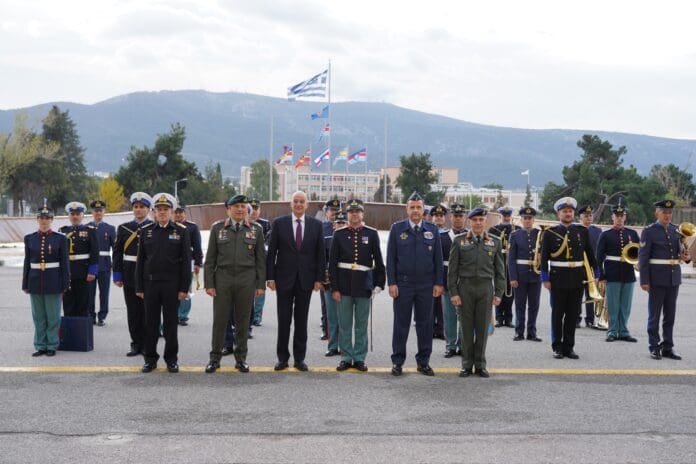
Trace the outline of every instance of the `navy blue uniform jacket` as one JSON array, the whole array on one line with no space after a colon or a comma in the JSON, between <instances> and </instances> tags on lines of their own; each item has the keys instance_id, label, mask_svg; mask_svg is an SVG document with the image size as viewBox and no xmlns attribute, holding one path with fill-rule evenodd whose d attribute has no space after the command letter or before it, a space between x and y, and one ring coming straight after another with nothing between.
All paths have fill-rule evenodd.
<instances>
[{"instance_id":1,"label":"navy blue uniform jacket","mask_svg":"<svg viewBox=\"0 0 696 464\"><path fill-rule=\"evenodd\" d=\"M387 264L386 268L388 285L413 286L423 286L444 285L444 272L441 241L438 228L434 224L421 220L421 228L417 236L410 226L409 220L403 220L393 224L390 231L387 249Z\"/></svg>"}]
</instances>

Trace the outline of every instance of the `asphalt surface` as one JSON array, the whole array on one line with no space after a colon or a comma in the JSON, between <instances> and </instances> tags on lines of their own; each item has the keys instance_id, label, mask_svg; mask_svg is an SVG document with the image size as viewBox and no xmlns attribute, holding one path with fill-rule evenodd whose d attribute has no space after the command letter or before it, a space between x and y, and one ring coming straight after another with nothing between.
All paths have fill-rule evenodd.
<instances>
[{"instance_id":1,"label":"asphalt surface","mask_svg":"<svg viewBox=\"0 0 696 464\"><path fill-rule=\"evenodd\" d=\"M162 370L145 375L137 372L143 360L124 357L129 342L121 290L112 286L111 310L105 327L95 327L95 350L89 353L61 352L54 358L31 358L33 330L28 297L20 292L21 269L0 266L0 463L48 462L98 463L123 462L582 462L696 462L696 355L695 280L686 280L681 288L675 333L675 349L685 357L682 361L649 359L645 329L647 317L646 295L636 288L630 328L639 343L604 342L604 332L585 328L577 330L576 350L581 357L578 361L550 357L548 295L544 290L538 325L544 343L512 342L513 329L499 328L489 339L487 354L491 379L456 377L461 358L444 359L444 341L434 340L432 361L437 376L430 378L414 373L415 331L410 332L408 371L400 379L389 376L392 314L390 298L382 293L374 302L374 351L368 354L369 373L333 371L339 359L323 357L327 344L319 340L319 297L312 298L307 362L313 371L275 373L275 294L269 292L262 327L254 329L254 339L249 341L250 374L240 374L232 369L233 359L223 357L223 371L212 375L203 373L210 348L212 300L199 290L193 298L190 326L179 328L181 373L172 375Z\"/></svg>"}]
</instances>

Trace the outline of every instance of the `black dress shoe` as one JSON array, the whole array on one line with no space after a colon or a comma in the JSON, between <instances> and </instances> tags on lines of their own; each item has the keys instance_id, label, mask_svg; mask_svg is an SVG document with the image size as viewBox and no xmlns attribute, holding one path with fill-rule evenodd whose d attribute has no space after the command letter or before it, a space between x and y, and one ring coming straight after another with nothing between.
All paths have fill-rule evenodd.
<instances>
[{"instance_id":1,"label":"black dress shoe","mask_svg":"<svg viewBox=\"0 0 696 464\"><path fill-rule=\"evenodd\" d=\"M93 321L93 325L96 325L97 321L96 323L96 319L93 319L92 323Z\"/></svg>"},{"instance_id":2,"label":"black dress shoe","mask_svg":"<svg viewBox=\"0 0 696 464\"><path fill-rule=\"evenodd\" d=\"M343 371L347 370L352 367L352 364L348 362L342 360L336 368L337 371Z\"/></svg>"},{"instance_id":3,"label":"black dress shoe","mask_svg":"<svg viewBox=\"0 0 696 464\"><path fill-rule=\"evenodd\" d=\"M357 361L353 363L353 367L357 369L359 371L364 372L368 371L368 368L364 362L357 362Z\"/></svg>"},{"instance_id":4,"label":"black dress shoe","mask_svg":"<svg viewBox=\"0 0 696 464\"><path fill-rule=\"evenodd\" d=\"M331 357L335 356L339 354L339 351L335 349L330 349L325 352L325 356L327 357Z\"/></svg>"},{"instance_id":5,"label":"black dress shoe","mask_svg":"<svg viewBox=\"0 0 696 464\"><path fill-rule=\"evenodd\" d=\"M178 373L179 371L179 367L177 363L175 362L171 363L168 363L167 366L167 371L171 373Z\"/></svg>"},{"instance_id":6,"label":"black dress shoe","mask_svg":"<svg viewBox=\"0 0 696 464\"><path fill-rule=\"evenodd\" d=\"M253 321L252 325L256 327L258 327L262 326L262 322L260 321Z\"/></svg>"},{"instance_id":7,"label":"black dress shoe","mask_svg":"<svg viewBox=\"0 0 696 464\"><path fill-rule=\"evenodd\" d=\"M293 367L299 371L304 372L308 371L308 369L309 369L307 365L304 361L299 361L301 362L295 362L293 365Z\"/></svg>"},{"instance_id":8,"label":"black dress shoe","mask_svg":"<svg viewBox=\"0 0 696 464\"><path fill-rule=\"evenodd\" d=\"M101 327L105 326L105 321L100 319L100 321L99 319L96 325L100 327Z\"/></svg>"},{"instance_id":9,"label":"black dress shoe","mask_svg":"<svg viewBox=\"0 0 696 464\"><path fill-rule=\"evenodd\" d=\"M419 372L427 376L434 376L434 372L432 368L428 365L418 365L417 370Z\"/></svg>"},{"instance_id":10,"label":"black dress shoe","mask_svg":"<svg viewBox=\"0 0 696 464\"><path fill-rule=\"evenodd\" d=\"M220 362L211 360L206 366L205 368L205 372L208 373L213 373L218 369L220 368Z\"/></svg>"},{"instance_id":11,"label":"black dress shoe","mask_svg":"<svg viewBox=\"0 0 696 464\"><path fill-rule=\"evenodd\" d=\"M470 368L464 368L466 369L461 369L459 373L459 377L466 378L464 377L468 377L472 375L472 369Z\"/></svg>"},{"instance_id":12,"label":"black dress shoe","mask_svg":"<svg viewBox=\"0 0 696 464\"><path fill-rule=\"evenodd\" d=\"M182 326L188 326L188 322L186 320L180 319L178 322L179 325Z\"/></svg>"},{"instance_id":13,"label":"black dress shoe","mask_svg":"<svg viewBox=\"0 0 696 464\"><path fill-rule=\"evenodd\" d=\"M562 359L564 356L562 352L560 351L555 350L554 352L553 350L553 357L556 359Z\"/></svg>"},{"instance_id":14,"label":"black dress shoe","mask_svg":"<svg viewBox=\"0 0 696 464\"><path fill-rule=\"evenodd\" d=\"M659 349L651 351L651 358L657 360L661 360L662 358L662 354L660 350Z\"/></svg>"},{"instance_id":15,"label":"black dress shoe","mask_svg":"<svg viewBox=\"0 0 696 464\"><path fill-rule=\"evenodd\" d=\"M461 356L462 354L461 348L458 347L456 350L456 354L457 356Z\"/></svg>"},{"instance_id":16,"label":"black dress shoe","mask_svg":"<svg viewBox=\"0 0 696 464\"><path fill-rule=\"evenodd\" d=\"M401 376L403 372L402 367L402 365L398 364L393 364L391 371L391 374L394 376Z\"/></svg>"},{"instance_id":17,"label":"black dress shoe","mask_svg":"<svg viewBox=\"0 0 696 464\"><path fill-rule=\"evenodd\" d=\"M433 337L435 339L445 340L445 338L444 334L434 334Z\"/></svg>"},{"instance_id":18,"label":"black dress shoe","mask_svg":"<svg viewBox=\"0 0 696 464\"><path fill-rule=\"evenodd\" d=\"M146 373L148 373L156 369L157 365L156 363L150 362L145 362L141 370L141 372Z\"/></svg>"},{"instance_id":19,"label":"black dress shoe","mask_svg":"<svg viewBox=\"0 0 696 464\"><path fill-rule=\"evenodd\" d=\"M632 342L634 343L638 341L636 338L629 335L621 337L619 337L619 341L620 340L628 342Z\"/></svg>"},{"instance_id":20,"label":"black dress shoe","mask_svg":"<svg viewBox=\"0 0 696 464\"><path fill-rule=\"evenodd\" d=\"M221 354L223 356L227 356L234 353L234 348L232 347L223 347Z\"/></svg>"},{"instance_id":21,"label":"black dress shoe","mask_svg":"<svg viewBox=\"0 0 696 464\"><path fill-rule=\"evenodd\" d=\"M608 342L613 342L617 340L617 338L613 335L608 335L605 341Z\"/></svg>"},{"instance_id":22,"label":"black dress shoe","mask_svg":"<svg viewBox=\"0 0 696 464\"><path fill-rule=\"evenodd\" d=\"M527 340L537 342L541 342L544 341L540 338L536 336L527 336Z\"/></svg>"},{"instance_id":23,"label":"black dress shoe","mask_svg":"<svg viewBox=\"0 0 696 464\"><path fill-rule=\"evenodd\" d=\"M249 366L246 362L242 361L237 361L235 365L235 368L240 372L244 373L248 373L250 370Z\"/></svg>"},{"instance_id":24,"label":"black dress shoe","mask_svg":"<svg viewBox=\"0 0 696 464\"><path fill-rule=\"evenodd\" d=\"M126 354L127 357L132 357L140 355L143 352L139 349L134 347L131 347L130 352L129 350Z\"/></svg>"},{"instance_id":25,"label":"black dress shoe","mask_svg":"<svg viewBox=\"0 0 696 464\"><path fill-rule=\"evenodd\" d=\"M662 353L662 357L667 358L669 358L675 360L681 360L682 358L681 356L672 350L663 350Z\"/></svg>"},{"instance_id":26,"label":"black dress shoe","mask_svg":"<svg viewBox=\"0 0 696 464\"><path fill-rule=\"evenodd\" d=\"M46 356L51 357L56 355L56 351L54 350L46 350ZM681 359L680 357L679 359Z\"/></svg>"},{"instance_id":27,"label":"black dress shoe","mask_svg":"<svg viewBox=\"0 0 696 464\"><path fill-rule=\"evenodd\" d=\"M275 371L279 371L283 370L288 369L289 366L287 362L280 362L280 361L275 364L274 369Z\"/></svg>"},{"instance_id":28,"label":"black dress shoe","mask_svg":"<svg viewBox=\"0 0 696 464\"><path fill-rule=\"evenodd\" d=\"M565 356L566 357L572 359L579 359L579 355L577 355L572 349L571 351L564 354Z\"/></svg>"},{"instance_id":29,"label":"black dress shoe","mask_svg":"<svg viewBox=\"0 0 696 464\"><path fill-rule=\"evenodd\" d=\"M45 355L47 352L47 350L38 350L32 354L32 357L37 357Z\"/></svg>"},{"instance_id":30,"label":"black dress shoe","mask_svg":"<svg viewBox=\"0 0 696 464\"><path fill-rule=\"evenodd\" d=\"M594 325L594 321L585 321L585 327L588 328L592 328Z\"/></svg>"},{"instance_id":31,"label":"black dress shoe","mask_svg":"<svg viewBox=\"0 0 696 464\"><path fill-rule=\"evenodd\" d=\"M576 328L581 328L581 322L576 322Z\"/></svg>"},{"instance_id":32,"label":"black dress shoe","mask_svg":"<svg viewBox=\"0 0 696 464\"><path fill-rule=\"evenodd\" d=\"M450 358L455 356L456 354L456 350L449 349L445 352L444 357L446 358Z\"/></svg>"},{"instance_id":33,"label":"black dress shoe","mask_svg":"<svg viewBox=\"0 0 696 464\"><path fill-rule=\"evenodd\" d=\"M328 337L324 334L322 334L320 338L320 340L324 341L328 340Z\"/></svg>"},{"instance_id":34,"label":"black dress shoe","mask_svg":"<svg viewBox=\"0 0 696 464\"><path fill-rule=\"evenodd\" d=\"M500 321L496 321L496 324L495 322L494 327L496 327L497 328L502 326L502 323Z\"/></svg>"},{"instance_id":35,"label":"black dress shoe","mask_svg":"<svg viewBox=\"0 0 696 464\"><path fill-rule=\"evenodd\" d=\"M489 373L488 372L485 368L476 368L476 373L479 377L486 378L490 377Z\"/></svg>"},{"instance_id":36,"label":"black dress shoe","mask_svg":"<svg viewBox=\"0 0 696 464\"><path fill-rule=\"evenodd\" d=\"M524 336L522 335L518 334L513 337L513 341L520 341L524 340Z\"/></svg>"}]
</instances>

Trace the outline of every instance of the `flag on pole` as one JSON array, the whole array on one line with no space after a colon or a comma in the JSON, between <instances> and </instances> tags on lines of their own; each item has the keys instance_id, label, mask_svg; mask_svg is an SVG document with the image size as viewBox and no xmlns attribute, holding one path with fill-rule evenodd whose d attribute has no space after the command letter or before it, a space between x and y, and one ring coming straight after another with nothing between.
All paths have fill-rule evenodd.
<instances>
[{"instance_id":1,"label":"flag on pole","mask_svg":"<svg viewBox=\"0 0 696 464\"><path fill-rule=\"evenodd\" d=\"M324 106L320 113L312 113L311 116L311 120L321 119L325 119L329 117L329 107L328 105Z\"/></svg>"},{"instance_id":2,"label":"flag on pole","mask_svg":"<svg viewBox=\"0 0 696 464\"><path fill-rule=\"evenodd\" d=\"M275 163L276 165L285 164L292 164L294 153L288 146L284 146L283 149L283 154L277 159Z\"/></svg>"},{"instance_id":3,"label":"flag on pole","mask_svg":"<svg viewBox=\"0 0 696 464\"><path fill-rule=\"evenodd\" d=\"M305 164L308 164L311 160L311 148L307 148L303 155L300 157L295 165L295 168L299 168L301 166Z\"/></svg>"},{"instance_id":4,"label":"flag on pole","mask_svg":"<svg viewBox=\"0 0 696 464\"><path fill-rule=\"evenodd\" d=\"M326 97L326 92L328 77L328 68L322 72L308 79L288 88L287 96L289 101L293 101L297 98L318 97Z\"/></svg>"},{"instance_id":5,"label":"flag on pole","mask_svg":"<svg viewBox=\"0 0 696 464\"><path fill-rule=\"evenodd\" d=\"M521 171L521 175L528 175L530 174L530 170L528 169L526 170L522 172Z\"/></svg>"},{"instance_id":6,"label":"flag on pole","mask_svg":"<svg viewBox=\"0 0 696 464\"><path fill-rule=\"evenodd\" d=\"M327 149L325 151L314 160L314 164L318 167L322 164L322 162L330 159L330 151L331 150Z\"/></svg>"},{"instance_id":7,"label":"flag on pole","mask_svg":"<svg viewBox=\"0 0 696 464\"><path fill-rule=\"evenodd\" d=\"M338 154L334 161L334 165L339 161L347 161L348 155L348 148L346 147L338 152Z\"/></svg>"},{"instance_id":8,"label":"flag on pole","mask_svg":"<svg viewBox=\"0 0 696 464\"><path fill-rule=\"evenodd\" d=\"M354 164L358 162L366 162L367 154L367 152L365 148L363 148L348 156L347 160L349 165L350 164Z\"/></svg>"},{"instance_id":9,"label":"flag on pole","mask_svg":"<svg viewBox=\"0 0 696 464\"><path fill-rule=\"evenodd\" d=\"M328 122L321 130L318 140L318 142L321 141L324 136L328 136L328 135L330 132L330 125Z\"/></svg>"}]
</instances>

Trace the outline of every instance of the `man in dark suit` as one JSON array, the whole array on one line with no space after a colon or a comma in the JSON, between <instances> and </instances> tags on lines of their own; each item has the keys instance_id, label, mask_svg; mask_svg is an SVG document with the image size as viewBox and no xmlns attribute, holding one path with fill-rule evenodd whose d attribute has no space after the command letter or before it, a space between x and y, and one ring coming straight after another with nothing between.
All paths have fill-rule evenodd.
<instances>
[{"instance_id":1,"label":"man in dark suit","mask_svg":"<svg viewBox=\"0 0 696 464\"><path fill-rule=\"evenodd\" d=\"M277 292L278 333L277 344L277 361L274 370L282 370L288 368L290 353L288 349L291 322L294 318L293 355L295 368L301 371L307 371L308 367L304 361L306 352L308 313L312 290L319 291L322 287L325 269L325 257L323 227L320 221L305 215L308 204L305 192L298 191L293 194L291 204L292 214L277 218L272 225L267 258L267 287Z\"/></svg>"}]
</instances>

